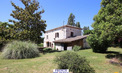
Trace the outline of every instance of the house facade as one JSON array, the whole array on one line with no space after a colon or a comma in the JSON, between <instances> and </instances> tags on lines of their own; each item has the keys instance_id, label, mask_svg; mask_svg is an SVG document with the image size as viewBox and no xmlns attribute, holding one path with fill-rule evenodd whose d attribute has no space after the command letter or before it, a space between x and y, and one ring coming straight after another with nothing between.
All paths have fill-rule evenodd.
<instances>
[{"instance_id":1,"label":"house facade","mask_svg":"<svg viewBox=\"0 0 122 73\"><path fill-rule=\"evenodd\" d=\"M72 50L72 49L74 45L78 45L82 47L83 48L88 48L89 47L85 39L86 39L87 36L83 36L80 34L82 34L81 30L83 29L80 28L68 25L65 25L63 26L49 30L45 32L44 37L44 47L48 47L57 49L58 50Z\"/></svg>"}]
</instances>

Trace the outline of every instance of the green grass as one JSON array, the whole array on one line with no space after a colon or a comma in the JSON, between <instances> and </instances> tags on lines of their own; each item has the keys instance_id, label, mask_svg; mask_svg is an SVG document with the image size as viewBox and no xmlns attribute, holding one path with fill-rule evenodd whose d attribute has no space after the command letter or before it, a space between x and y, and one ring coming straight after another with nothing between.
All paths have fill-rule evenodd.
<instances>
[{"instance_id":1,"label":"green grass","mask_svg":"<svg viewBox=\"0 0 122 73\"><path fill-rule=\"evenodd\" d=\"M60 54L63 52L56 52L52 53L48 53L43 55L42 53L41 56L36 58L28 59L13 60L12 58L11 60L5 59L1 59L0 57L0 73L53 73L53 69L57 68L57 66L53 61L53 59L56 57L54 56ZM113 73L115 72L122 73L122 67L109 64L109 62L107 61L111 60L105 57L108 54L105 54L93 53L91 49L86 49L88 50L81 50L77 52L79 55L84 56L90 61L90 65L95 69L96 73ZM121 52L122 54L122 48L110 48L107 50L112 51ZM1 56L1 52L0 54Z\"/></svg>"}]
</instances>

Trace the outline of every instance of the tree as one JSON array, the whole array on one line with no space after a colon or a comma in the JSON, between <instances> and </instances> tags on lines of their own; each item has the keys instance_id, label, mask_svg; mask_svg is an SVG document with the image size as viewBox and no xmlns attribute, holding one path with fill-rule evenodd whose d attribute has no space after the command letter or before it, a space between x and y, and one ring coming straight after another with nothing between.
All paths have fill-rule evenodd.
<instances>
[{"instance_id":1,"label":"tree","mask_svg":"<svg viewBox=\"0 0 122 73\"><path fill-rule=\"evenodd\" d=\"M39 11L39 2L38 2L35 0L19 0L24 4L24 8L22 8L16 5L12 2L11 3L12 5L15 9L10 15L17 20L10 20L8 21L13 22L16 28L15 29L16 34L14 35L15 37L15 39L24 40L30 40L36 43L39 43L41 39L40 35L41 36L44 31L45 33L46 25L46 21L41 19L41 14L44 13L44 10Z\"/></svg>"},{"instance_id":2,"label":"tree","mask_svg":"<svg viewBox=\"0 0 122 73\"><path fill-rule=\"evenodd\" d=\"M88 27L84 26L83 29L83 35L85 35L92 34L92 30L89 29L89 25Z\"/></svg>"},{"instance_id":3,"label":"tree","mask_svg":"<svg viewBox=\"0 0 122 73\"><path fill-rule=\"evenodd\" d=\"M118 37L121 38L122 38L122 33L121 35L122 29L121 30L122 26L122 8L121 10L122 6L122 1L120 0L102 0L101 4L101 8L98 13L98 14L94 16L93 21L94 19L94 23L92 24L93 30L94 31L92 35L87 38L89 39L87 39L90 45L93 49L94 52L105 52L107 49L111 44L114 40L114 39Z\"/></svg>"},{"instance_id":4,"label":"tree","mask_svg":"<svg viewBox=\"0 0 122 73\"><path fill-rule=\"evenodd\" d=\"M1 49L5 44L13 39L13 34L14 30L13 29L13 25L9 24L6 22L2 23L1 21L0 26L0 51Z\"/></svg>"},{"instance_id":5,"label":"tree","mask_svg":"<svg viewBox=\"0 0 122 73\"><path fill-rule=\"evenodd\" d=\"M87 35L92 34L93 31L91 30L85 30L83 34L83 35Z\"/></svg>"},{"instance_id":6,"label":"tree","mask_svg":"<svg viewBox=\"0 0 122 73\"><path fill-rule=\"evenodd\" d=\"M89 25L88 27L84 26L83 29L83 33L85 30L89 30Z\"/></svg>"},{"instance_id":7,"label":"tree","mask_svg":"<svg viewBox=\"0 0 122 73\"><path fill-rule=\"evenodd\" d=\"M79 27L80 29L80 22L76 22L76 27Z\"/></svg>"},{"instance_id":8,"label":"tree","mask_svg":"<svg viewBox=\"0 0 122 73\"><path fill-rule=\"evenodd\" d=\"M75 26L75 19L74 21L75 17L71 12L70 15L68 19L68 23L66 24L73 26Z\"/></svg>"},{"instance_id":9,"label":"tree","mask_svg":"<svg viewBox=\"0 0 122 73\"><path fill-rule=\"evenodd\" d=\"M2 23L0 20L0 25Z\"/></svg>"},{"instance_id":10,"label":"tree","mask_svg":"<svg viewBox=\"0 0 122 73\"><path fill-rule=\"evenodd\" d=\"M75 20L75 14L74 16L71 12L70 15L68 19L67 25L75 26L80 28L80 22L76 22L76 25L75 22L74 18Z\"/></svg>"}]
</instances>

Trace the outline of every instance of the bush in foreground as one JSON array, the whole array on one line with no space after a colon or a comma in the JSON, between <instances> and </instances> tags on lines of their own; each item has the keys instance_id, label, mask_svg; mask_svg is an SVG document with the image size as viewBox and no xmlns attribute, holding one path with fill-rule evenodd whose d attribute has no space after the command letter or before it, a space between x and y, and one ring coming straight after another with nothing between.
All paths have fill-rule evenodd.
<instances>
[{"instance_id":1,"label":"bush in foreground","mask_svg":"<svg viewBox=\"0 0 122 73\"><path fill-rule=\"evenodd\" d=\"M65 53L64 53L56 57L55 61L58 65L58 68L61 69L69 69L71 72L76 73L95 73L94 69L91 67L90 66L88 61L83 57L82 57L79 55L73 52L67 52Z\"/></svg>"},{"instance_id":2,"label":"bush in foreground","mask_svg":"<svg viewBox=\"0 0 122 73\"><path fill-rule=\"evenodd\" d=\"M39 52L37 48L37 45L31 42L26 42L18 41L14 41L12 42L7 44L4 49L2 53L2 57L6 59L20 59L31 58L38 57L39 56Z\"/></svg>"},{"instance_id":3,"label":"bush in foreground","mask_svg":"<svg viewBox=\"0 0 122 73\"><path fill-rule=\"evenodd\" d=\"M81 48L81 46L79 46L75 45L73 48L74 51L79 51Z\"/></svg>"}]
</instances>

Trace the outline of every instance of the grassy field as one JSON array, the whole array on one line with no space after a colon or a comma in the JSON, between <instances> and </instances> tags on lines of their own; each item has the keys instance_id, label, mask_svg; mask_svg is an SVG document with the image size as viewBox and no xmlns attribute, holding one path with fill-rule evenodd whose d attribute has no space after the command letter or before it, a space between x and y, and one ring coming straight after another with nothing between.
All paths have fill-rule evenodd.
<instances>
[{"instance_id":1,"label":"grassy field","mask_svg":"<svg viewBox=\"0 0 122 73\"><path fill-rule=\"evenodd\" d=\"M57 68L57 65L53 62L53 58L54 59L56 55L63 53L61 52L55 52L53 53L41 54L41 56L36 58L30 59L13 60L9 60L1 59L0 57L0 73L53 73L53 69ZM109 54L107 53L101 54L97 53L93 53L91 49L86 49L88 50L81 50L77 52L79 55L84 56L90 61L90 65L95 69L96 73L113 73L115 72L122 73L122 67L109 64L109 62L107 62L111 59L105 57ZM108 49L109 53L113 53L118 52L122 53L122 48L110 48ZM63 52L65 52L64 50Z\"/></svg>"}]
</instances>

